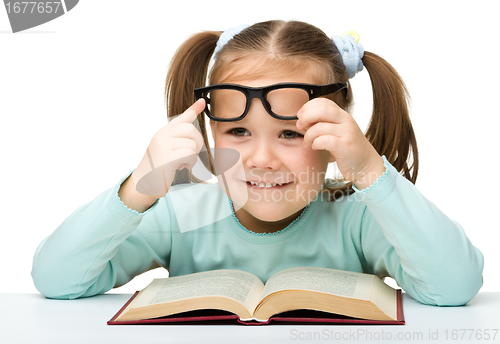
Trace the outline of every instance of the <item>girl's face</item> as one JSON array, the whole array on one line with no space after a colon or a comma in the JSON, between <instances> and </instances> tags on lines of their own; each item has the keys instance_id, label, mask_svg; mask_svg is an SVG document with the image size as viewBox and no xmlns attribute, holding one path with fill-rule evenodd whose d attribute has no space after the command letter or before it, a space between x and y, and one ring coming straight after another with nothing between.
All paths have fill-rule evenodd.
<instances>
[{"instance_id":1,"label":"girl's face","mask_svg":"<svg viewBox=\"0 0 500 344\"><path fill-rule=\"evenodd\" d=\"M271 117L264 108L261 101L255 97L252 101L248 114L239 122L210 122L215 148L230 148L240 152L241 162L224 174L235 208L235 214L242 225L255 232L273 232L284 228L301 214L302 210L318 195L323 182L330 157L330 152L323 150L319 151L303 147L304 130L298 130L296 126L297 120L281 120ZM231 79L230 83L253 87L260 87L285 82L294 82L315 84L314 80L306 75L298 74L284 77L264 77L248 80ZM226 105L230 111L231 104L217 104L217 111L223 111ZM223 182L219 176L221 187ZM251 185L257 183L261 185Z\"/></svg>"}]
</instances>

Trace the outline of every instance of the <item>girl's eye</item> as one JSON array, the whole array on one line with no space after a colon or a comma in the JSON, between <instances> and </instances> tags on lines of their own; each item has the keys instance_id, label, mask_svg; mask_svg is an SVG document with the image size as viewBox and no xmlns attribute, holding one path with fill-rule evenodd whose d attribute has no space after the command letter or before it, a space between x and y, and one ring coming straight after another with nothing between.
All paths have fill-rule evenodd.
<instances>
[{"instance_id":1,"label":"girl's eye","mask_svg":"<svg viewBox=\"0 0 500 344\"><path fill-rule=\"evenodd\" d=\"M289 130L284 130L282 134L283 138L287 139L288 140L296 139L297 138L302 137L304 136L296 132Z\"/></svg>"},{"instance_id":2,"label":"girl's eye","mask_svg":"<svg viewBox=\"0 0 500 344\"><path fill-rule=\"evenodd\" d=\"M246 129L242 128L236 128L232 129L228 132L235 136L244 136L245 132L249 132Z\"/></svg>"},{"instance_id":3,"label":"girl's eye","mask_svg":"<svg viewBox=\"0 0 500 344\"><path fill-rule=\"evenodd\" d=\"M284 130L280 136L281 137L288 140L291 140L302 137L304 136L294 131L288 130ZM249 132L246 129L242 128L234 128L228 131L232 135L239 137L247 136Z\"/></svg>"}]
</instances>

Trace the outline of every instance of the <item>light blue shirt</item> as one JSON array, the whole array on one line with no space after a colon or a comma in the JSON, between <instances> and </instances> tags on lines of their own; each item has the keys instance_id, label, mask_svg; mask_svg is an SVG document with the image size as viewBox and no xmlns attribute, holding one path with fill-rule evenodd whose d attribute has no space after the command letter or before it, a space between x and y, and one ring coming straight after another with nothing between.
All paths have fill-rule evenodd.
<instances>
[{"instance_id":1,"label":"light blue shirt","mask_svg":"<svg viewBox=\"0 0 500 344\"><path fill-rule=\"evenodd\" d=\"M222 192L218 184L199 184L185 188L186 194L174 188L142 214L126 207L118 197L119 186L133 172L131 171L118 183L75 211L49 236L42 241L35 254L32 275L36 288L48 298L72 299L100 294L126 283L139 274L159 266L167 268L171 277L215 269L237 269L253 273L265 283L270 276L285 268L299 266L316 266L392 277L411 296L422 303L436 305L463 305L473 298L482 286L483 255L468 239L460 225L450 219L420 193L415 186L401 175L383 156L386 171L375 183L365 190L355 188L355 193L330 203L321 193L312 201L295 221L279 232L268 234L251 233L241 225L234 214L230 199ZM197 197L188 197L190 188Z\"/></svg>"}]
</instances>

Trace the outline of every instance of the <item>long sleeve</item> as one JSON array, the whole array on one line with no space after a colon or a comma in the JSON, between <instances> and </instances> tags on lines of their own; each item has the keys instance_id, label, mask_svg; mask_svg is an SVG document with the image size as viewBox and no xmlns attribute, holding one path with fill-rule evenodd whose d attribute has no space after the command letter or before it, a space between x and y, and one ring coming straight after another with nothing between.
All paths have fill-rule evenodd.
<instances>
[{"instance_id":1,"label":"long sleeve","mask_svg":"<svg viewBox=\"0 0 500 344\"><path fill-rule=\"evenodd\" d=\"M422 195L413 184L402 176L383 156L386 172L370 187L361 191L355 188L357 199L362 198L366 206L362 215L361 234L361 244L367 270L371 273L381 276L390 275L411 296L422 303L443 306L453 306L466 304L477 294L483 283L482 274L484 262L482 253L472 245L461 226L450 219Z\"/></svg>"},{"instance_id":2,"label":"long sleeve","mask_svg":"<svg viewBox=\"0 0 500 344\"><path fill-rule=\"evenodd\" d=\"M33 262L32 275L36 288L48 298L71 299L101 294L117 286L123 285L137 275L154 267L163 266L168 268L171 239L169 228L170 222L167 201L167 197L162 197L144 213L140 213L125 206L118 197L119 187L132 171L116 185L103 192L92 201L83 205L76 210L49 236L42 241L35 253Z\"/></svg>"}]
</instances>

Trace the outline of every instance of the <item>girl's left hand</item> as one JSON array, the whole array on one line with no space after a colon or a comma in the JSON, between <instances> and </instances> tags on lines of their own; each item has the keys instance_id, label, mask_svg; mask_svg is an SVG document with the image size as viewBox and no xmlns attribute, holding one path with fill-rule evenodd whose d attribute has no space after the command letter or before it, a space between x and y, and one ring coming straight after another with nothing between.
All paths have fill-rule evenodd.
<instances>
[{"instance_id":1,"label":"girl's left hand","mask_svg":"<svg viewBox=\"0 0 500 344\"><path fill-rule=\"evenodd\" d=\"M351 115L342 109L334 102L325 98L317 98L310 101L303 106L297 115L299 119L296 124L298 129L306 130L303 142L305 147L310 147L315 150L327 150L333 156L341 173L346 180L353 181L357 188L361 190L371 185L385 170L382 159L378 153L365 136Z\"/></svg>"}]
</instances>

